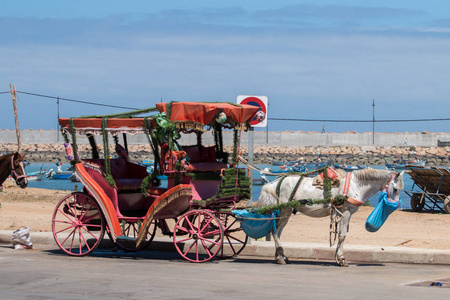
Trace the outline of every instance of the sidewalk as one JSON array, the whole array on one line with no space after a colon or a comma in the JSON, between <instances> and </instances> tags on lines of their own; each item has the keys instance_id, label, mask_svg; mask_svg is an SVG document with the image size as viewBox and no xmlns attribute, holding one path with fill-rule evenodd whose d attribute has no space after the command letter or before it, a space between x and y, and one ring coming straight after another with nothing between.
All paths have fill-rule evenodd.
<instances>
[{"instance_id":1,"label":"sidewalk","mask_svg":"<svg viewBox=\"0 0 450 300\"><path fill-rule=\"evenodd\" d=\"M450 250L423 249L402 247L390 247L351 245L345 244L344 249L345 257L348 262L381 263L394 263L421 264L450 264ZM334 260L335 246L331 247L326 244L296 243L292 242L283 242L283 246L287 257L292 259L295 258L317 260ZM262 256L274 258L275 250L273 241L264 242L252 240L250 244L247 244L241 255L247 255ZM35 246L44 245L53 245L57 247L51 232L31 232L31 241ZM175 251L173 244L172 239L168 237L157 238L156 237L149 248L154 250ZM0 243L12 245L12 234L13 230L0 230ZM112 247L112 244L106 235L101 247Z\"/></svg>"}]
</instances>

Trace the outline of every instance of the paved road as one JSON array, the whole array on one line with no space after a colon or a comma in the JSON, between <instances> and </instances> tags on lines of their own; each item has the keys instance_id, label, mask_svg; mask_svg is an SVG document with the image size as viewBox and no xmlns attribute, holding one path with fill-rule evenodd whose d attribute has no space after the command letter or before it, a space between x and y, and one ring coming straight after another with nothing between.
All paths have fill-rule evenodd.
<instances>
[{"instance_id":1,"label":"paved road","mask_svg":"<svg viewBox=\"0 0 450 300\"><path fill-rule=\"evenodd\" d=\"M450 282L450 267L441 265L380 264L352 264L347 268L339 268L331 261L293 260L291 265L276 265L271 257L241 256L236 259L209 262L201 264L190 263L183 260L174 252L145 251L134 253L116 252L106 249L97 250L90 256L80 258L67 256L54 246L30 250L13 250L10 245L0 245L0 299L359 299L448 299L450 295ZM445 282L442 287L420 287L407 285L423 281L436 281Z\"/></svg>"}]
</instances>

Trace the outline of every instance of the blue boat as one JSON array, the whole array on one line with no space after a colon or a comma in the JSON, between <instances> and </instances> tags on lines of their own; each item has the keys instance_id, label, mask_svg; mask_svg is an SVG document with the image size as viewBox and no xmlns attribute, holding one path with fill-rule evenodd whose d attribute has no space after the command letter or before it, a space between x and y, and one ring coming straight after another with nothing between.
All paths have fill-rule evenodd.
<instances>
[{"instance_id":1,"label":"blue boat","mask_svg":"<svg viewBox=\"0 0 450 300\"><path fill-rule=\"evenodd\" d=\"M72 166L67 169L66 171L62 171L62 165L60 162L56 162L57 169L56 173L52 168L47 174L47 178L51 179L62 180L66 180L70 178L73 174Z\"/></svg>"},{"instance_id":2,"label":"blue boat","mask_svg":"<svg viewBox=\"0 0 450 300\"><path fill-rule=\"evenodd\" d=\"M334 168L339 169L341 169L347 172L349 172L353 171L367 168L367 166L365 165L348 165L340 164L336 164L335 163Z\"/></svg>"},{"instance_id":3,"label":"blue boat","mask_svg":"<svg viewBox=\"0 0 450 300\"><path fill-rule=\"evenodd\" d=\"M402 159L401 161L399 160L391 164L392 163L385 163L385 166L389 169L401 170L405 170L407 166L420 166L424 167L426 163L426 160L418 160L410 162L408 162Z\"/></svg>"}]
</instances>

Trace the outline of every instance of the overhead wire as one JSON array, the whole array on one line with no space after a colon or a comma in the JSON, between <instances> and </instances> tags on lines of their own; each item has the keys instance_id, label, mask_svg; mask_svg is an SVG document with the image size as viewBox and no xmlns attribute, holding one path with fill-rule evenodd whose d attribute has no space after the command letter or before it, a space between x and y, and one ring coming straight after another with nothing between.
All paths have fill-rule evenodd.
<instances>
[{"instance_id":1,"label":"overhead wire","mask_svg":"<svg viewBox=\"0 0 450 300\"><path fill-rule=\"evenodd\" d=\"M419 119L412 119L382 120L384 119L376 120L342 120L338 120L316 119L311 119L289 118L268 118L268 120L279 121L289 121L310 122L334 122L339 123L337 122L346 123L371 123L375 122L376 123L397 122L416 122L437 121L450 121L450 118L441 118Z\"/></svg>"},{"instance_id":2,"label":"overhead wire","mask_svg":"<svg viewBox=\"0 0 450 300\"><path fill-rule=\"evenodd\" d=\"M390 120L384 119L376 120L347 120L325 119L314 119L292 118L268 118L268 120L277 121L286 121L309 122L323 122L346 123L378 123L401 122L422 122L445 121L450 121L450 118L433 118L411 119L396 119ZM89 101L80 100L64 98L56 96L52 96L22 91L15 91L19 93L39 97L53 99L70 102L92 105L115 108L124 109L135 110L139 110L140 108L120 106L100 103ZM0 92L0 94L12 93L10 91Z\"/></svg>"},{"instance_id":3,"label":"overhead wire","mask_svg":"<svg viewBox=\"0 0 450 300\"><path fill-rule=\"evenodd\" d=\"M124 109L137 110L140 108L131 107L128 107L113 105L99 103L88 101L79 100L64 98L55 96L51 96L40 94L27 92L21 91L15 91L18 93L34 96L59 100L62 101L72 102L77 103L92 105L107 107Z\"/></svg>"}]
</instances>

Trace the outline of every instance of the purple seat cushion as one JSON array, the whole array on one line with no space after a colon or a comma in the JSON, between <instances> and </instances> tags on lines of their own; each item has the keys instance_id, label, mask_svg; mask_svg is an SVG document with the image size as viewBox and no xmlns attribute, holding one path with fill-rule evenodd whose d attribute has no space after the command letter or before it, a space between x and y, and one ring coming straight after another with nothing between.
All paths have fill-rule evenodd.
<instances>
[{"instance_id":1,"label":"purple seat cushion","mask_svg":"<svg viewBox=\"0 0 450 300\"><path fill-rule=\"evenodd\" d=\"M116 179L115 181L117 189L119 192L122 191L130 191L139 190L141 189L142 179L136 178L124 178L122 179Z\"/></svg>"}]
</instances>

